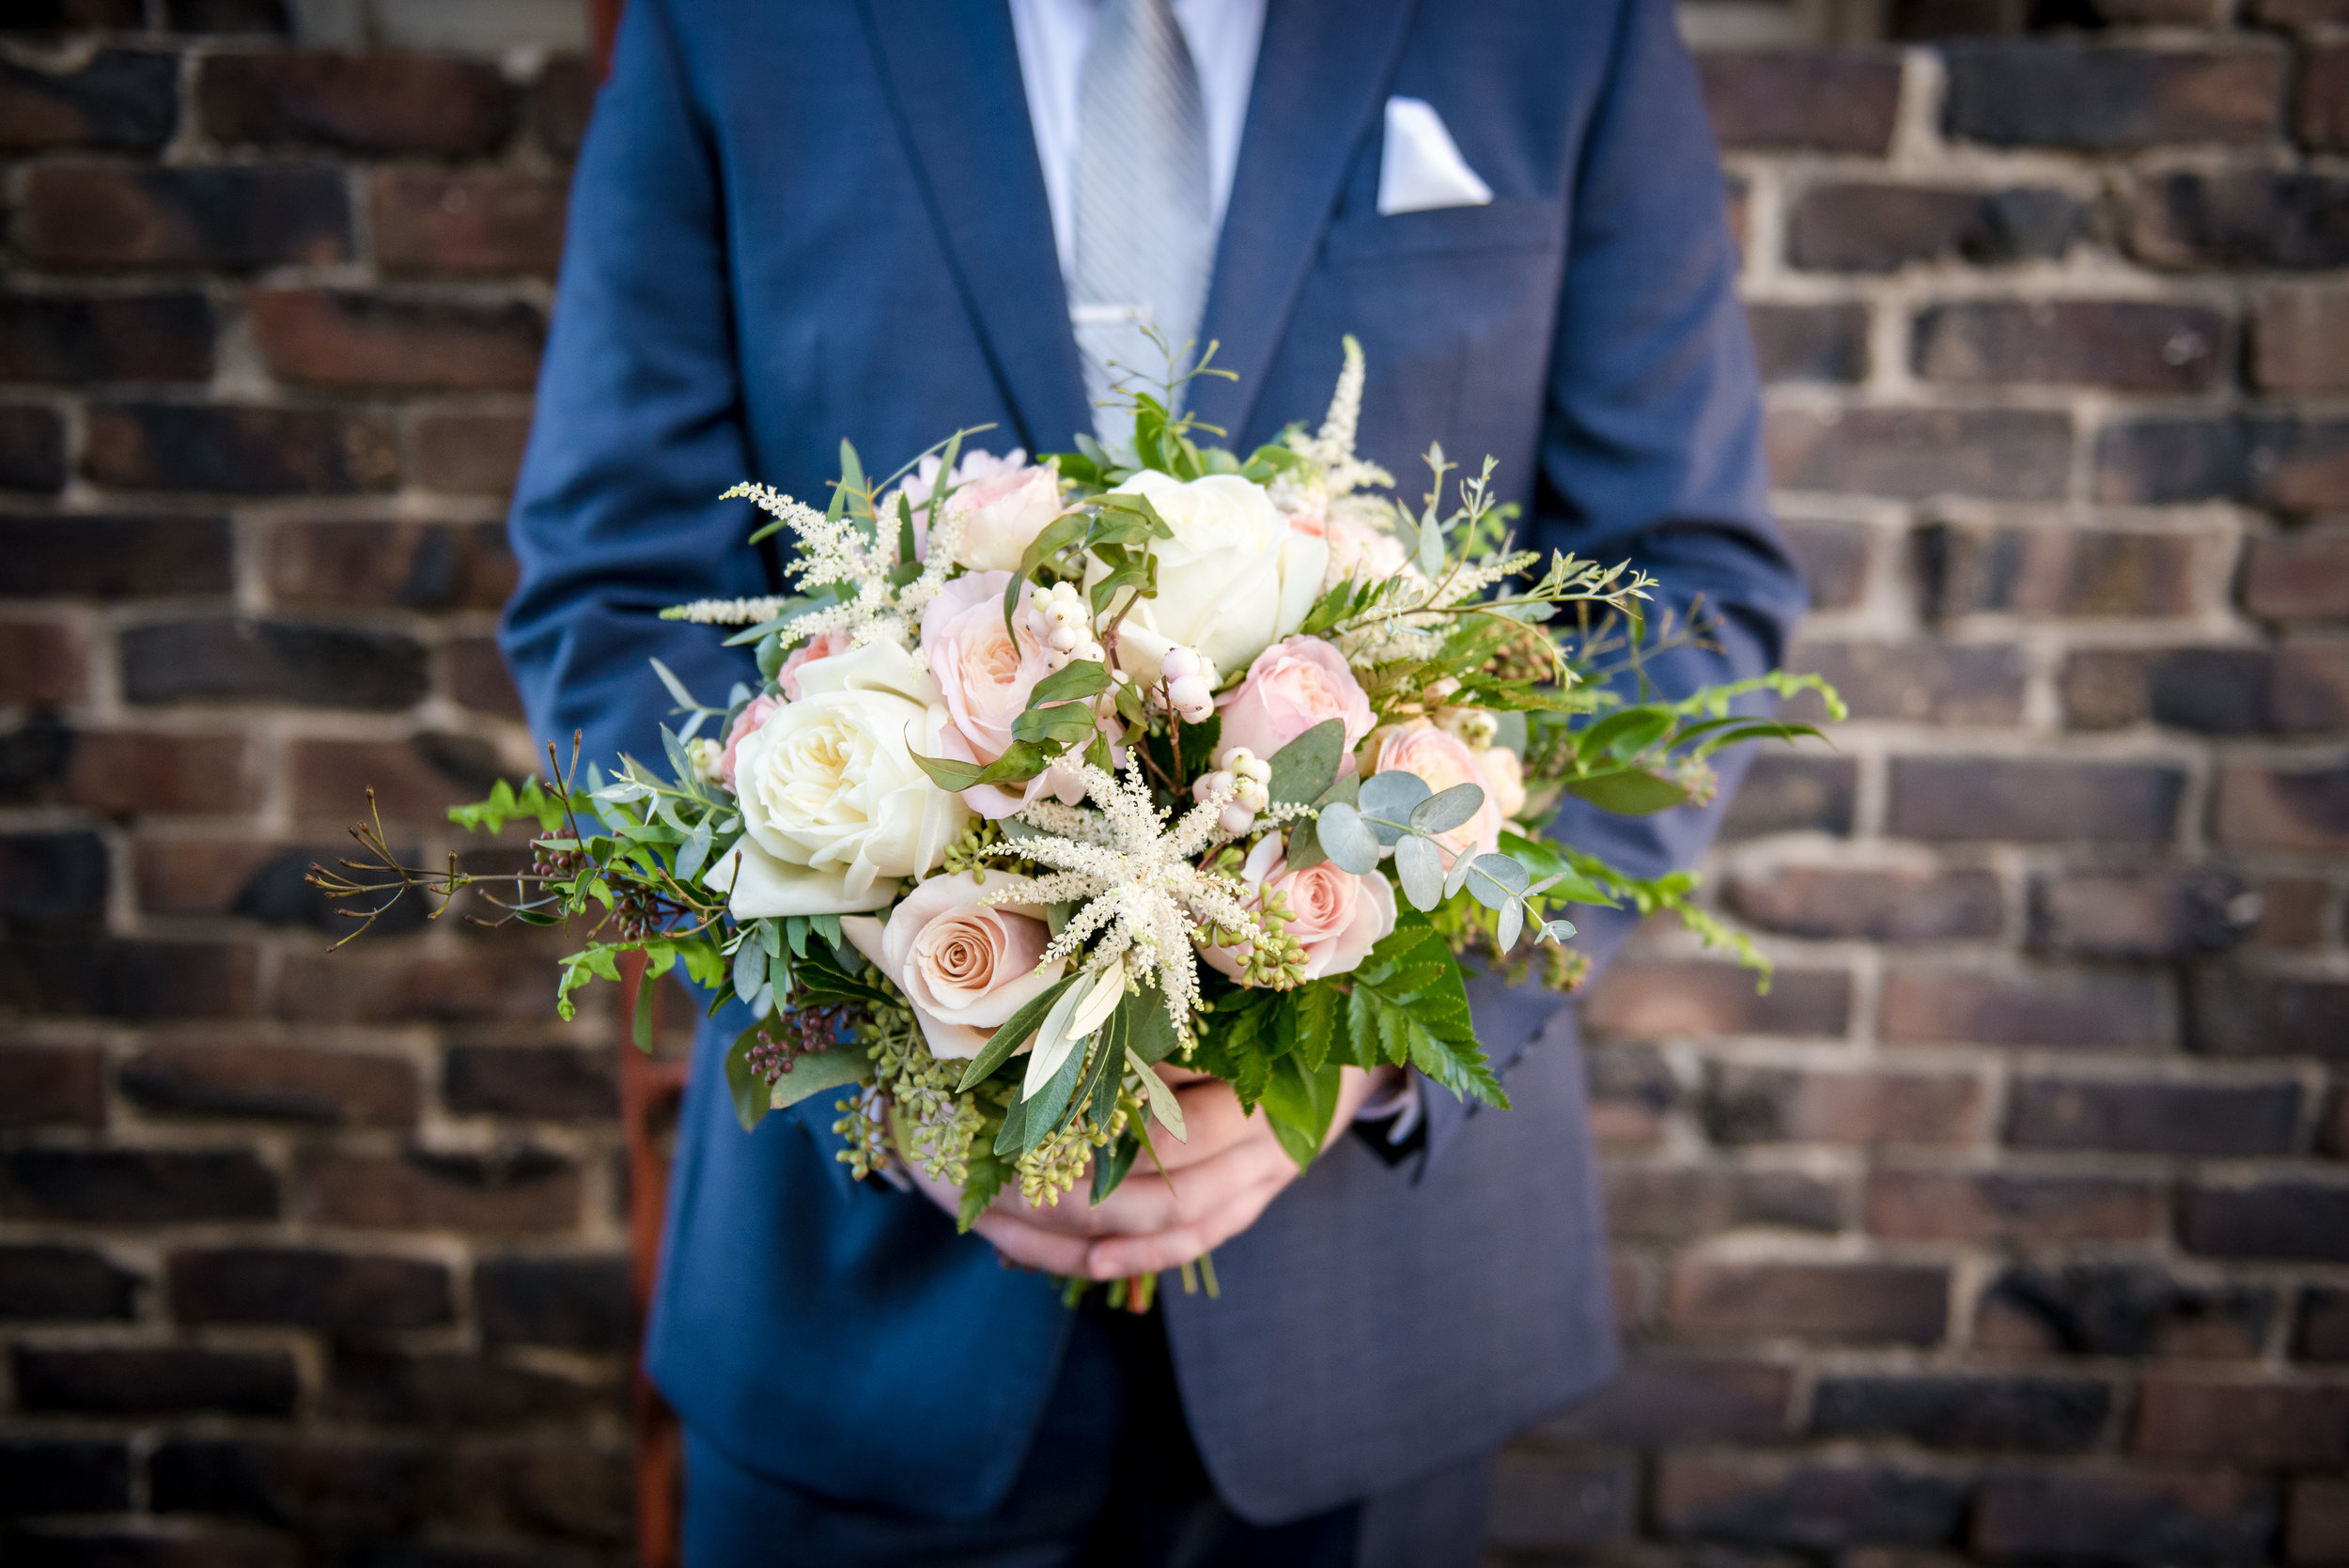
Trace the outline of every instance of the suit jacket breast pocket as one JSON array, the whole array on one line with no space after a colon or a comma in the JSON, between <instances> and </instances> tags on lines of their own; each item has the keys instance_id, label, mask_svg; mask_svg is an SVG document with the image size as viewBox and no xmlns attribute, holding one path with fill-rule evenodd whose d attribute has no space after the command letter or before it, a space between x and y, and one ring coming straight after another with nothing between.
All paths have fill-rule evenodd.
<instances>
[{"instance_id":1,"label":"suit jacket breast pocket","mask_svg":"<svg viewBox=\"0 0 2349 1568\"><path fill-rule=\"evenodd\" d=\"M1349 267L1390 261L1462 257L1480 253L1537 254L1563 249L1566 209L1562 201L1538 198L1500 198L1486 204L1383 215L1373 212L1346 215L1333 220L1324 238L1323 257L1328 266Z\"/></svg>"}]
</instances>

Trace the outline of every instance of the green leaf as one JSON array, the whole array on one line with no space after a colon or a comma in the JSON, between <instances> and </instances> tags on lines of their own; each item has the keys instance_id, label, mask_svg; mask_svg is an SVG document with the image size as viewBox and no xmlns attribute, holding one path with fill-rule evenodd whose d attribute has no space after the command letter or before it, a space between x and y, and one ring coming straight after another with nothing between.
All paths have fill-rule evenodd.
<instances>
[{"instance_id":1,"label":"green leaf","mask_svg":"<svg viewBox=\"0 0 2349 1568\"><path fill-rule=\"evenodd\" d=\"M1094 732L1098 720L1090 706L1082 702L1066 702L1045 706L1030 706L1016 717L1013 725L1014 740L1033 743L1054 742L1062 749L1081 741Z\"/></svg>"},{"instance_id":2,"label":"green leaf","mask_svg":"<svg viewBox=\"0 0 2349 1568\"><path fill-rule=\"evenodd\" d=\"M997 1156L989 1147L975 1140L966 1164L966 1177L957 1212L957 1231L967 1234L979 1216L1016 1173L1016 1165Z\"/></svg>"},{"instance_id":3,"label":"green leaf","mask_svg":"<svg viewBox=\"0 0 2349 1568\"><path fill-rule=\"evenodd\" d=\"M1108 690L1111 683L1106 664L1097 660L1076 660L1039 680L1031 694L1029 706L1089 698Z\"/></svg>"},{"instance_id":4,"label":"green leaf","mask_svg":"<svg viewBox=\"0 0 2349 1568\"><path fill-rule=\"evenodd\" d=\"M1345 726L1343 720L1331 719L1313 726L1280 748L1270 759L1269 798L1273 803L1307 804L1318 799L1333 783L1344 753Z\"/></svg>"},{"instance_id":5,"label":"green leaf","mask_svg":"<svg viewBox=\"0 0 2349 1568\"><path fill-rule=\"evenodd\" d=\"M1626 759L1646 750L1672 727L1673 716L1668 709L1649 706L1625 708L1598 721L1575 736L1579 753L1607 753Z\"/></svg>"},{"instance_id":6,"label":"green leaf","mask_svg":"<svg viewBox=\"0 0 2349 1568\"><path fill-rule=\"evenodd\" d=\"M1129 1172L1141 1150L1141 1140L1131 1133L1127 1132L1095 1156L1090 1200L1096 1207L1116 1190Z\"/></svg>"},{"instance_id":7,"label":"green leaf","mask_svg":"<svg viewBox=\"0 0 2349 1568\"><path fill-rule=\"evenodd\" d=\"M1674 781L1642 769L1628 769L1564 781L1565 791L1606 811L1626 815L1650 815L1683 804L1689 799L1686 788Z\"/></svg>"},{"instance_id":8,"label":"green leaf","mask_svg":"<svg viewBox=\"0 0 2349 1568\"><path fill-rule=\"evenodd\" d=\"M863 1051L851 1044L843 1043L821 1051L800 1055L771 1087L770 1104L775 1110L786 1109L819 1093L863 1082L872 1065Z\"/></svg>"},{"instance_id":9,"label":"green leaf","mask_svg":"<svg viewBox=\"0 0 2349 1568\"><path fill-rule=\"evenodd\" d=\"M994 1033L967 1066L957 1087L961 1093L973 1089L1015 1053L1019 1046L1034 1034L1057 999L1079 976L1067 973L1022 1004Z\"/></svg>"},{"instance_id":10,"label":"green leaf","mask_svg":"<svg viewBox=\"0 0 2349 1568\"><path fill-rule=\"evenodd\" d=\"M1017 740L993 763L983 766L948 758L926 757L915 753L911 757L939 788L955 794L979 784L1023 784L1033 778L1066 748L1059 743Z\"/></svg>"},{"instance_id":11,"label":"green leaf","mask_svg":"<svg viewBox=\"0 0 2349 1568\"><path fill-rule=\"evenodd\" d=\"M1346 980L1350 986L1347 1023L1358 1064L1407 1063L1458 1094L1506 1108L1508 1101L1476 1041L1460 970L1444 939L1422 914L1399 912L1395 928Z\"/></svg>"},{"instance_id":12,"label":"green leaf","mask_svg":"<svg viewBox=\"0 0 2349 1568\"><path fill-rule=\"evenodd\" d=\"M1337 1063L1327 1063L1317 1071L1308 1070L1295 1054L1274 1060L1260 1103L1277 1141L1301 1171L1309 1166L1323 1145L1336 1105L1343 1068Z\"/></svg>"},{"instance_id":13,"label":"green leaf","mask_svg":"<svg viewBox=\"0 0 2349 1568\"><path fill-rule=\"evenodd\" d=\"M1319 1071L1339 1041L1344 996L1333 984L1316 980L1293 992L1297 1037L1296 1055L1308 1071Z\"/></svg>"},{"instance_id":14,"label":"green leaf","mask_svg":"<svg viewBox=\"0 0 2349 1568\"><path fill-rule=\"evenodd\" d=\"M769 1086L751 1070L747 1059L748 1051L756 1042L759 1025L754 1024L740 1033L729 1048L724 1059L724 1074L731 1099L739 1123L745 1132L754 1130L770 1109Z\"/></svg>"},{"instance_id":15,"label":"green leaf","mask_svg":"<svg viewBox=\"0 0 2349 1568\"><path fill-rule=\"evenodd\" d=\"M1143 1062L1154 1063L1173 1054L1179 1042L1174 1022L1156 986L1146 984L1125 998L1119 1005L1128 1047Z\"/></svg>"},{"instance_id":16,"label":"green leaf","mask_svg":"<svg viewBox=\"0 0 2349 1568\"><path fill-rule=\"evenodd\" d=\"M1187 1141L1187 1128L1178 1097L1172 1087L1157 1074L1152 1065L1142 1061L1128 1049L1128 1063L1136 1070L1150 1115L1158 1120L1178 1141Z\"/></svg>"},{"instance_id":17,"label":"green leaf","mask_svg":"<svg viewBox=\"0 0 2349 1568\"><path fill-rule=\"evenodd\" d=\"M658 988L655 976L648 971L639 980L633 1010L631 1035L634 1046L641 1051L648 1053L654 1048L654 1023L657 1007Z\"/></svg>"},{"instance_id":18,"label":"green leaf","mask_svg":"<svg viewBox=\"0 0 2349 1568\"><path fill-rule=\"evenodd\" d=\"M1063 1110L1067 1107L1085 1064L1086 1052L1071 1048L1065 1061L1034 1095L1024 1102L1026 1111L1016 1150L1019 1155L1033 1151L1057 1126ZM998 1139L997 1153L1004 1153L1002 1138Z\"/></svg>"}]
</instances>

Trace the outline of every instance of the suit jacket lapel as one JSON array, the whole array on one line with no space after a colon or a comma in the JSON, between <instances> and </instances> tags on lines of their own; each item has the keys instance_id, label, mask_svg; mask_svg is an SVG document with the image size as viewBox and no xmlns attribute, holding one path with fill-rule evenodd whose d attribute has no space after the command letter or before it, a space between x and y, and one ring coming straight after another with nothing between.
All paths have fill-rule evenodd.
<instances>
[{"instance_id":1,"label":"suit jacket lapel","mask_svg":"<svg viewBox=\"0 0 2349 1568\"><path fill-rule=\"evenodd\" d=\"M1237 375L1236 380L1208 377L1191 382L1189 405L1198 416L1241 441L1276 348L1332 210L1335 196L1362 137L1377 121L1412 11L1412 0L1269 0L1234 187L1227 207L1200 342L1220 341L1215 364ZM1307 418L1317 410L1283 411Z\"/></svg>"},{"instance_id":2,"label":"suit jacket lapel","mask_svg":"<svg viewBox=\"0 0 2349 1568\"><path fill-rule=\"evenodd\" d=\"M863 0L866 25L888 86L895 115L966 303L980 330L992 367L1030 452L1068 450L1075 433L1093 428L1054 246L1050 210L1032 134L1008 8L1003 3L943 6L916 0Z\"/></svg>"}]
</instances>

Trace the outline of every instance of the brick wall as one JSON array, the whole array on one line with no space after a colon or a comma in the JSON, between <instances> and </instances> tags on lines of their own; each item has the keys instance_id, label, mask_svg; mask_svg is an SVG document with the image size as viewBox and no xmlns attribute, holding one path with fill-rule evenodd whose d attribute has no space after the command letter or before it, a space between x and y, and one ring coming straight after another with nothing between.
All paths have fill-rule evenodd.
<instances>
[{"instance_id":1,"label":"brick wall","mask_svg":"<svg viewBox=\"0 0 2349 1568\"><path fill-rule=\"evenodd\" d=\"M1588 1003L1592 1076L1635 1354L1622 1386L1512 1451L1494 1523L1501 1557L1919 1568L1950 1560L2349 1564L2349 14L2334 0L2264 0L2257 26L2197 27L2201 0L2148 0L2126 18L2162 30L1704 61L1735 176L1784 505L1819 599L1801 658L1844 685L1859 716L1835 752L1765 761L1711 884L1782 964L1768 997L1663 933L1635 948ZM624 1554L627 1310L610 1031L552 1023L545 945L413 923L326 959L326 918L299 879L375 784L397 843L439 852L438 808L530 759L489 633L511 575L497 521L522 433L588 77L576 58L303 54L272 36L263 0L53 0L8 8L69 29L0 36L0 1507L11 1562L197 1565L578 1561Z\"/></svg>"}]
</instances>

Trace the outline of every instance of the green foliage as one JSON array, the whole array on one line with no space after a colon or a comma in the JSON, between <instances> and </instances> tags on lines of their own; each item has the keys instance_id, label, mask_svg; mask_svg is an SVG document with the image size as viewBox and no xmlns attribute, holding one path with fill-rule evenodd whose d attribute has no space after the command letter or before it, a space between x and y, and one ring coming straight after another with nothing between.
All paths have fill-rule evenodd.
<instances>
[{"instance_id":1,"label":"green foliage","mask_svg":"<svg viewBox=\"0 0 2349 1568\"><path fill-rule=\"evenodd\" d=\"M519 791L503 779L497 781L485 800L450 807L447 813L449 820L473 831L499 831L508 820L523 816L537 821L543 833L553 834L569 815L593 815L593 805L583 791L548 792L535 777L525 779Z\"/></svg>"},{"instance_id":2,"label":"green foliage","mask_svg":"<svg viewBox=\"0 0 2349 1568\"><path fill-rule=\"evenodd\" d=\"M1344 981L1348 990L1342 1041L1347 1059L1359 1065L1408 1064L1456 1094L1505 1108L1508 1101L1476 1041L1459 965L1442 937L1423 915L1400 912L1395 929Z\"/></svg>"}]
</instances>

